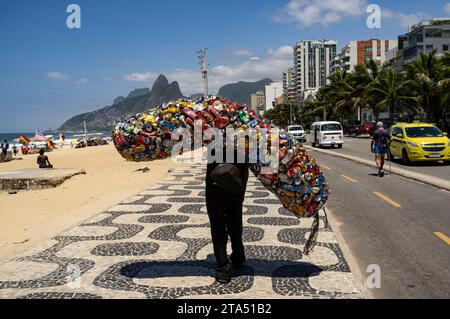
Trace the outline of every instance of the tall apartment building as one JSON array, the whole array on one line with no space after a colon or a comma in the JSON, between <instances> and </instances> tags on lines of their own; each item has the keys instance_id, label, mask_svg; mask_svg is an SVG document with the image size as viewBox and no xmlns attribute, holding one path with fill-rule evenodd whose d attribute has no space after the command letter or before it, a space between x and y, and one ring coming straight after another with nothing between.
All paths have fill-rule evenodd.
<instances>
[{"instance_id":1,"label":"tall apartment building","mask_svg":"<svg viewBox=\"0 0 450 319\"><path fill-rule=\"evenodd\" d=\"M253 94L251 94L251 108L256 111L259 112L260 112L264 111L265 105L265 96L264 92L257 92Z\"/></svg>"},{"instance_id":2,"label":"tall apartment building","mask_svg":"<svg viewBox=\"0 0 450 319\"><path fill-rule=\"evenodd\" d=\"M331 66L331 73L334 73L338 68L348 72L352 72L357 64L363 64L368 65L372 59L380 64L384 64L387 60L387 53L398 45L398 40L389 40L369 39L371 40L357 41L352 41L348 43L334 59Z\"/></svg>"},{"instance_id":3,"label":"tall apartment building","mask_svg":"<svg viewBox=\"0 0 450 319\"><path fill-rule=\"evenodd\" d=\"M294 68L289 68L287 71L283 72L283 97L285 102L288 103L295 103L297 100L296 96L295 75Z\"/></svg>"},{"instance_id":4,"label":"tall apartment building","mask_svg":"<svg viewBox=\"0 0 450 319\"><path fill-rule=\"evenodd\" d=\"M419 53L427 53L435 49L439 55L449 51L450 45L450 18L442 18L440 19L434 19L420 23L411 27L409 32L404 35L400 35L398 38L398 50L394 56L392 65L398 69L400 69L403 64L415 58L421 54Z\"/></svg>"},{"instance_id":5,"label":"tall apartment building","mask_svg":"<svg viewBox=\"0 0 450 319\"><path fill-rule=\"evenodd\" d=\"M327 83L327 78L329 77L331 64L336 56L337 42L330 40L310 40L306 41L298 41L294 48L294 63L295 81L297 100L300 106L304 100L315 95L319 89Z\"/></svg>"}]
</instances>

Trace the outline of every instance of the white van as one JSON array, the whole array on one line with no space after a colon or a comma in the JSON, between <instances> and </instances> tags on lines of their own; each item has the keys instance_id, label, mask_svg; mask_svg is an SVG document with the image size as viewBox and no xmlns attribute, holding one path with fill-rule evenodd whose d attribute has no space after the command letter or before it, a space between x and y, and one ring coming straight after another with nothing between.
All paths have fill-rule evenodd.
<instances>
[{"instance_id":1,"label":"white van","mask_svg":"<svg viewBox=\"0 0 450 319\"><path fill-rule=\"evenodd\" d=\"M338 122L327 121L329 122L316 122L311 125L311 132L310 130L311 138L311 143L313 147L319 146L320 147L325 146L329 146L333 147L336 145L340 148L342 148L344 143L344 137L342 125Z\"/></svg>"}]
</instances>

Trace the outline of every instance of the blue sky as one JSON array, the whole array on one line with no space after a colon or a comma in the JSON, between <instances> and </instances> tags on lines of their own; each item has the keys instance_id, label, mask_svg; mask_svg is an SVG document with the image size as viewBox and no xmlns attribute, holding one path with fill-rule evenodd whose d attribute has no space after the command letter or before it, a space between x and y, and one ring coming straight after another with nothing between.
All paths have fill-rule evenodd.
<instances>
[{"instance_id":1,"label":"blue sky","mask_svg":"<svg viewBox=\"0 0 450 319\"><path fill-rule=\"evenodd\" d=\"M241 80L253 81L265 78L280 79L282 71L292 63L291 46L299 39L336 39L341 47L349 41L377 37L392 39L405 32L408 24L430 17L450 16L450 0L400 1L372 0L383 8L382 29L377 32L366 28L366 7L369 2L362 0L183 0L70 0L54 0L26 1L3 1L0 13L0 132L32 131L36 129L56 128L71 116L109 105L116 96L128 94L133 88L150 87L158 74L163 73L172 81L179 81L184 95L200 92L202 85L196 58L196 49L208 46L208 56L211 67L211 86L214 94L221 85ZM73 2L81 7L81 29L68 29L66 7Z\"/></svg>"}]
</instances>

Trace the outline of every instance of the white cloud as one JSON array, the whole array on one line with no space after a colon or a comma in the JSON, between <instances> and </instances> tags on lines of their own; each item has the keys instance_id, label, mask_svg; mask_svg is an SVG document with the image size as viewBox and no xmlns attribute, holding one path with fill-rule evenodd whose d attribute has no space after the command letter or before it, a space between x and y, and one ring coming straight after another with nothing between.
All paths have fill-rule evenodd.
<instances>
[{"instance_id":1,"label":"white cloud","mask_svg":"<svg viewBox=\"0 0 450 319\"><path fill-rule=\"evenodd\" d=\"M77 84L86 84L88 82L88 78L84 77L75 82Z\"/></svg>"},{"instance_id":2,"label":"white cloud","mask_svg":"<svg viewBox=\"0 0 450 319\"><path fill-rule=\"evenodd\" d=\"M251 61L255 61L260 60L260 58L256 56L250 58Z\"/></svg>"},{"instance_id":3,"label":"white cloud","mask_svg":"<svg viewBox=\"0 0 450 319\"><path fill-rule=\"evenodd\" d=\"M252 52L246 49L239 49L232 51L232 55L237 56L250 56L255 55Z\"/></svg>"},{"instance_id":4,"label":"white cloud","mask_svg":"<svg viewBox=\"0 0 450 319\"><path fill-rule=\"evenodd\" d=\"M447 14L450 14L450 2L446 4L445 3L444 10Z\"/></svg>"},{"instance_id":5,"label":"white cloud","mask_svg":"<svg viewBox=\"0 0 450 319\"><path fill-rule=\"evenodd\" d=\"M127 74L123 76L125 80L129 81L140 82L146 82L153 81L157 78L158 74L154 73L149 71L150 72L139 73L135 73Z\"/></svg>"},{"instance_id":6,"label":"white cloud","mask_svg":"<svg viewBox=\"0 0 450 319\"><path fill-rule=\"evenodd\" d=\"M283 71L293 66L293 50L291 46L284 46L276 49L270 49L265 57L255 59L251 59L247 61L233 65L221 65L213 66L210 70L209 79L210 91L214 93L218 92L219 88L226 84L241 81L258 81L266 78L270 78L274 80L281 79ZM179 81L181 87L183 91L189 94L193 93L202 92L203 84L199 70L178 70L167 75L172 79Z\"/></svg>"},{"instance_id":7,"label":"white cloud","mask_svg":"<svg viewBox=\"0 0 450 319\"><path fill-rule=\"evenodd\" d=\"M65 81L70 83L81 84L79 85L88 83L89 79L87 77L83 77L79 79L75 79L71 76L67 74L61 72L55 71L50 71L44 74L47 79L58 81Z\"/></svg>"},{"instance_id":8,"label":"white cloud","mask_svg":"<svg viewBox=\"0 0 450 319\"><path fill-rule=\"evenodd\" d=\"M366 0L291 0L282 8L274 18L277 22L286 21L293 21L297 23L301 26L309 27L315 24L321 24L325 26L341 21L343 17L355 17L365 15L365 9L367 4Z\"/></svg>"},{"instance_id":9,"label":"white cloud","mask_svg":"<svg viewBox=\"0 0 450 319\"><path fill-rule=\"evenodd\" d=\"M225 64L212 66L209 71L209 86L211 95L217 93L220 87L226 84L233 83L240 81L247 81L251 82L269 78L275 80L280 80L282 76L282 72L292 66L293 62L293 49L289 46L283 46L276 49L270 49L266 56L256 59L252 59L236 64ZM126 81L140 81L144 82L148 81L149 85L156 79L158 74L164 73L170 81L178 81L182 90L183 94L188 95L203 92L203 82L199 69L176 69L172 71L164 70L160 72L131 73L123 76Z\"/></svg>"},{"instance_id":10,"label":"white cloud","mask_svg":"<svg viewBox=\"0 0 450 319\"><path fill-rule=\"evenodd\" d=\"M326 26L342 21L345 17L358 17L367 15L366 10L368 4L367 0L290 0L278 13L273 19L279 22L286 21L295 22L302 26L308 27L316 24L320 24ZM423 12L410 13L398 12L386 8L382 10L382 19L394 22L405 28L422 21L433 18L430 14ZM450 3L447 3L443 9L450 14Z\"/></svg>"},{"instance_id":11,"label":"white cloud","mask_svg":"<svg viewBox=\"0 0 450 319\"><path fill-rule=\"evenodd\" d=\"M382 19L390 20L395 22L403 27L407 28L408 27L418 23L422 21L431 19L433 17L429 14L424 12L419 12L411 14L406 13L402 12L395 12L389 9L383 9L382 12Z\"/></svg>"},{"instance_id":12,"label":"white cloud","mask_svg":"<svg viewBox=\"0 0 450 319\"><path fill-rule=\"evenodd\" d=\"M52 80L67 81L71 79L72 78L68 75L61 72L54 71L50 71L45 74L45 77Z\"/></svg>"}]
</instances>

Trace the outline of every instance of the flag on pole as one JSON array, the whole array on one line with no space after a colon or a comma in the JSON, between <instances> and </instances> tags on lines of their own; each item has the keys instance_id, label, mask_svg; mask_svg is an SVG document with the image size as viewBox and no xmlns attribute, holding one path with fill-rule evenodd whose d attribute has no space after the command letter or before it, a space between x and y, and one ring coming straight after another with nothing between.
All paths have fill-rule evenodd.
<instances>
[{"instance_id":1,"label":"flag on pole","mask_svg":"<svg viewBox=\"0 0 450 319\"><path fill-rule=\"evenodd\" d=\"M28 145L30 142L30 140L23 135L20 135L20 139L24 144Z\"/></svg>"}]
</instances>

